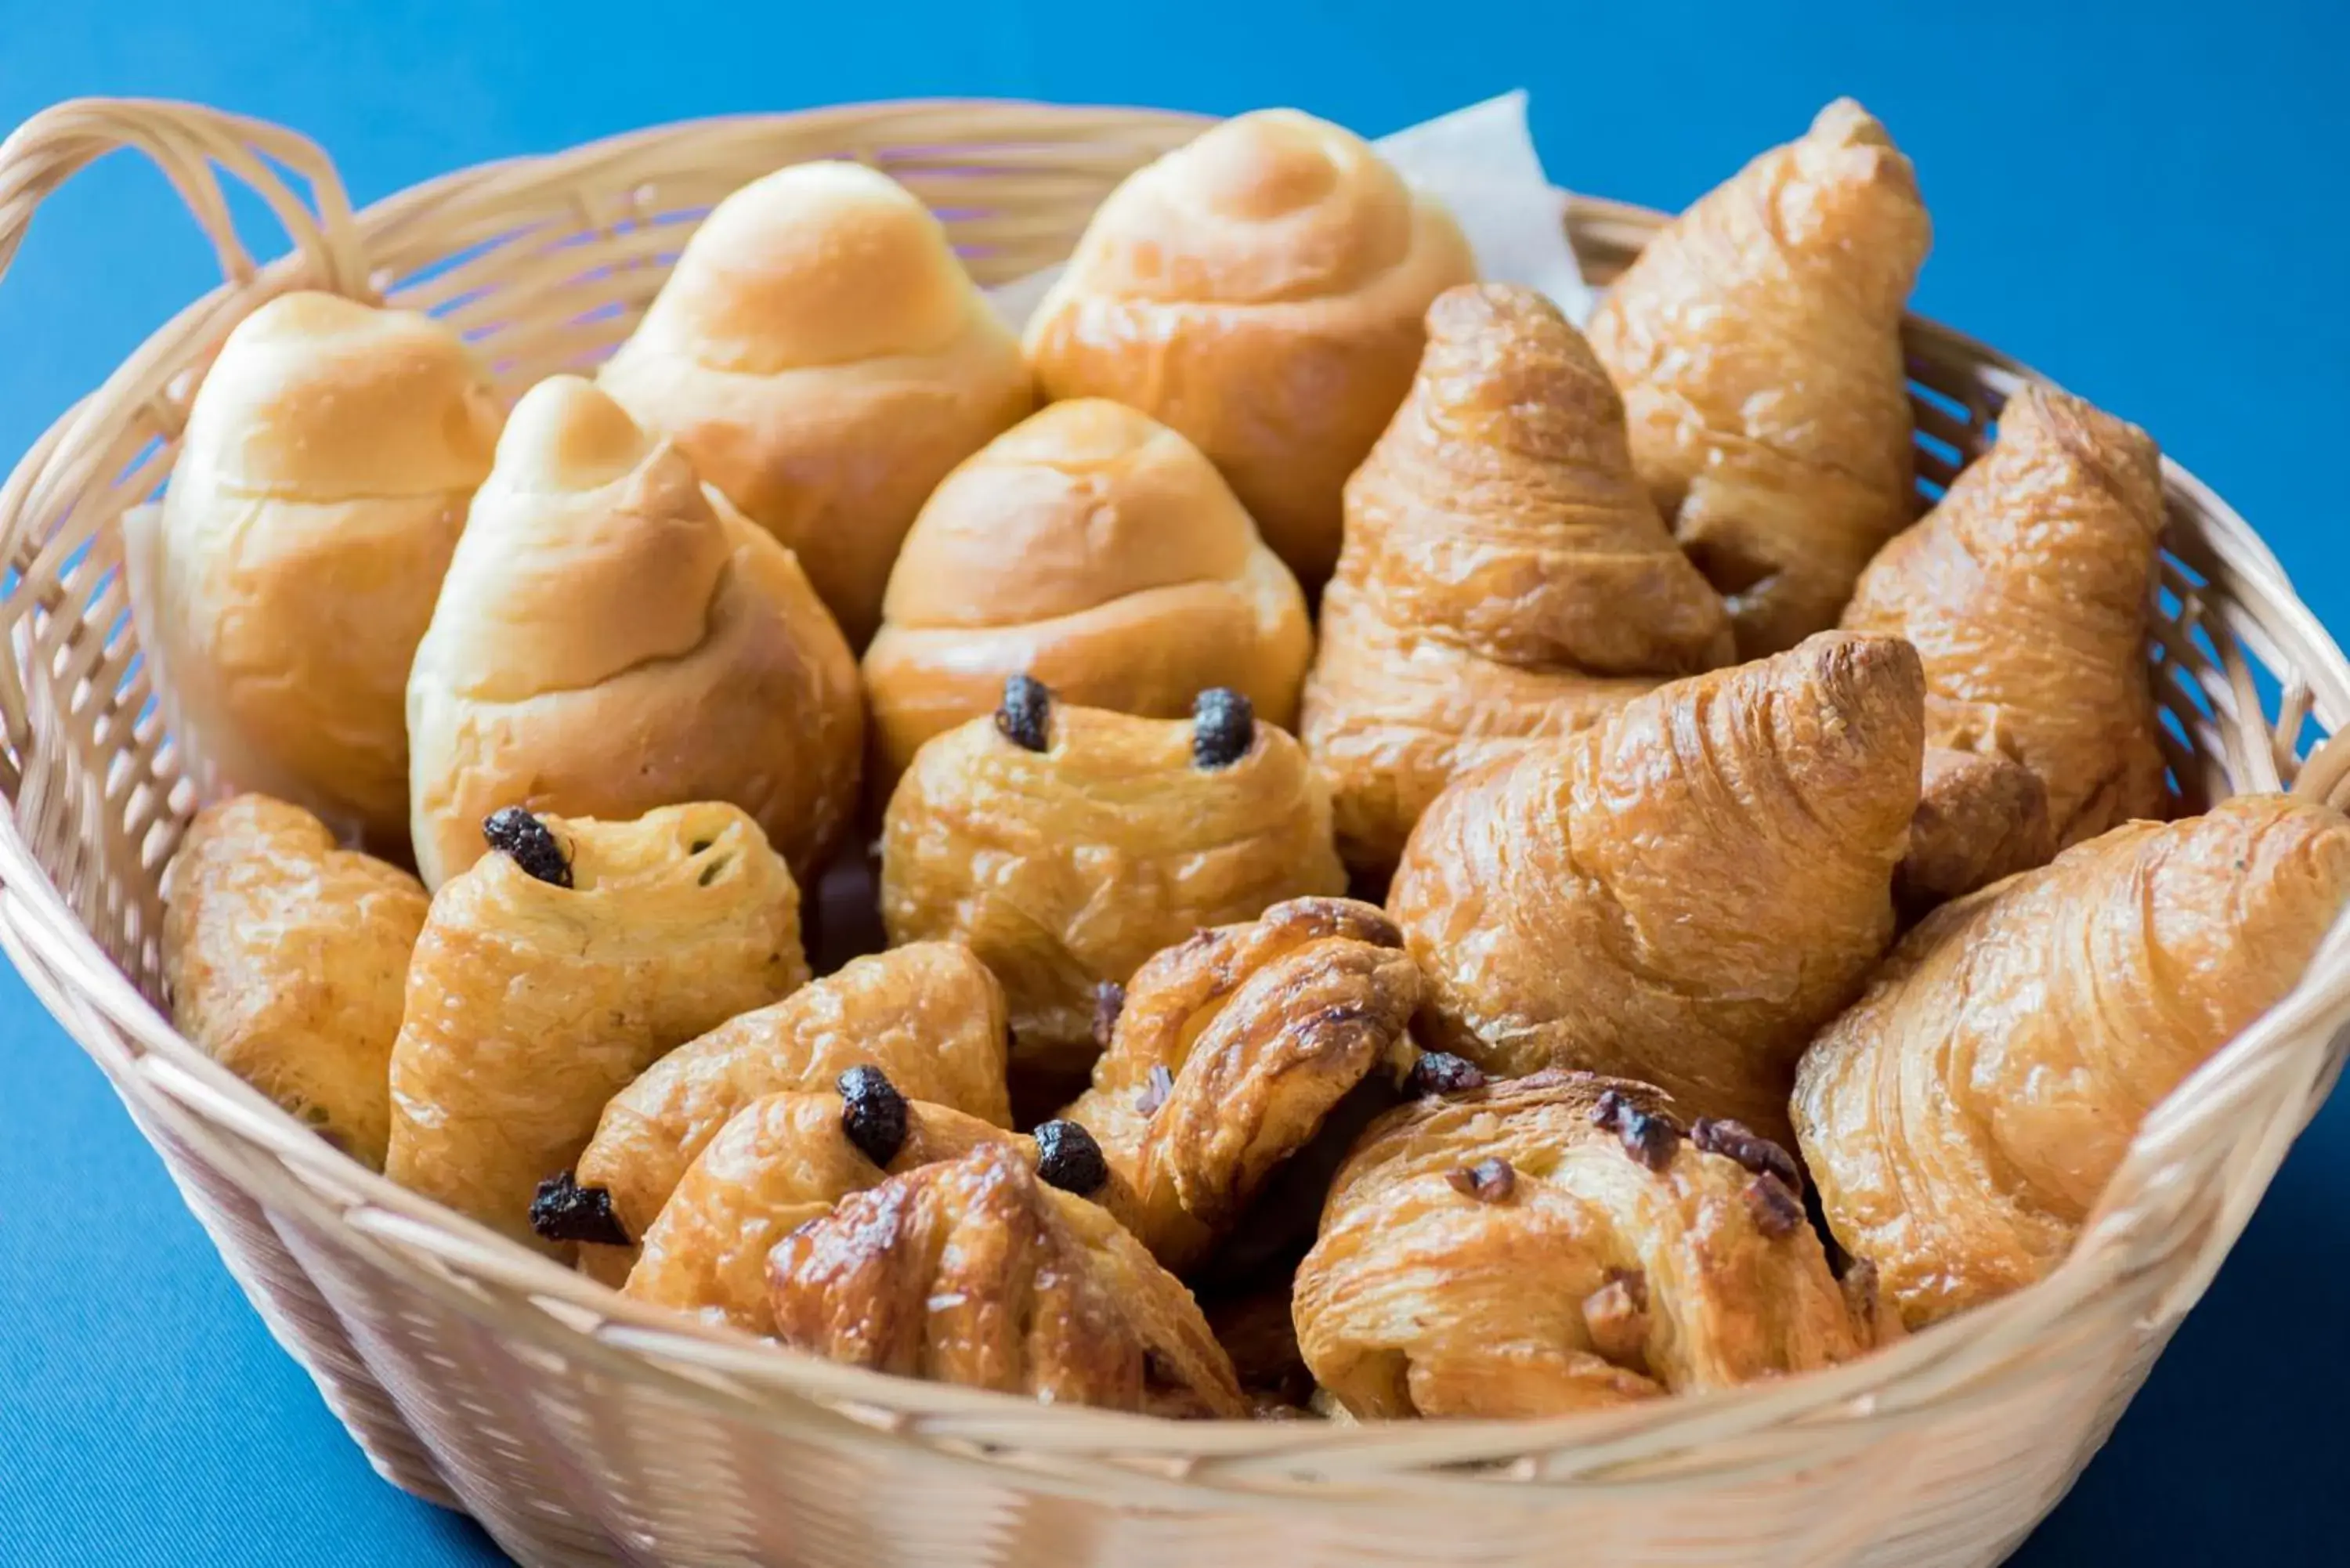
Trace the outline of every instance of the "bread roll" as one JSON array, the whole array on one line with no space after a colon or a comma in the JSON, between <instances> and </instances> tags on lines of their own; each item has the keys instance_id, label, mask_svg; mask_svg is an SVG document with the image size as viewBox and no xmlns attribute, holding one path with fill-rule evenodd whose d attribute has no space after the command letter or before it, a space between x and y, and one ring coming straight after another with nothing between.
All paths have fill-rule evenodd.
<instances>
[{"instance_id":1,"label":"bread roll","mask_svg":"<svg viewBox=\"0 0 2350 1568\"><path fill-rule=\"evenodd\" d=\"M610 398L579 378L555 377L535 388L515 410L492 476L479 494L409 684L414 840L421 874L435 888L482 854L481 822L504 805L622 820L661 805L701 800L728 801L749 812L799 875L810 875L854 812L863 721L853 658L790 552L710 496L675 447L639 430Z\"/></svg>"},{"instance_id":2,"label":"bread roll","mask_svg":"<svg viewBox=\"0 0 2350 1568\"><path fill-rule=\"evenodd\" d=\"M853 162L822 161L787 167L733 192L698 227L641 324L600 372L601 384L649 429L673 438L705 479L795 553L854 646L872 633L893 559L921 503L948 470L1034 407L1032 385L1014 335L975 287L939 223L912 194L883 174Z\"/></svg>"},{"instance_id":3,"label":"bread roll","mask_svg":"<svg viewBox=\"0 0 2350 1568\"><path fill-rule=\"evenodd\" d=\"M450 327L423 316L305 291L265 304L231 332L196 395L164 503L125 514L125 545L139 635L179 741L231 784L299 805L388 855L401 853L407 828L407 744L401 694L474 490L489 473L503 412L483 367Z\"/></svg>"},{"instance_id":4,"label":"bread roll","mask_svg":"<svg viewBox=\"0 0 2350 1568\"><path fill-rule=\"evenodd\" d=\"M1189 437L1217 464L1271 545L1309 588L1327 578L1339 549L1341 489L1409 389L1422 341L1421 317L1437 293L1474 277L1473 256L1452 220L1433 199L1415 194L1367 143L1341 128L1285 109L1232 119L1132 174L1103 204L1025 332L1025 348L1047 398L1101 396L1143 410Z\"/></svg>"}]
</instances>

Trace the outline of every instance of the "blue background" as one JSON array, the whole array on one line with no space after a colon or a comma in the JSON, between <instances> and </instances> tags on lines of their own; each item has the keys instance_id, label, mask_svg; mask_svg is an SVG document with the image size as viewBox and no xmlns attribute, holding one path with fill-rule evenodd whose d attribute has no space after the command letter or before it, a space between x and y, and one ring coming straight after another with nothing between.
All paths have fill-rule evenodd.
<instances>
[{"instance_id":1,"label":"blue background","mask_svg":"<svg viewBox=\"0 0 2350 1568\"><path fill-rule=\"evenodd\" d=\"M1846 91L1880 113L1919 167L1939 234L1917 304L2146 425L2257 523L2328 624L2350 629L2337 457L2350 357L2343 202L2350 192L2350 8L2337 3L1920 7L1867 5L1193 4L1173 7L995 0L988 5L678 7L671 19L642 5L191 5L184 0L0 0L0 128L77 93L183 96L281 120L327 145L362 202L446 169L677 118L900 96L961 94L1159 104L1224 112L1286 101L1377 134L1518 84L1527 86L1545 161L1562 183L1677 207ZM378 1483L295 1367L268 1341L99 1076L14 979L0 971L0 1563L469 1563L494 1558L473 1528ZM2229 1265L2098 1461L2018 1561L2046 1565L2339 1562L2350 1530L2341 1410L2350 1404L2350 1104L2339 1099L2305 1137ZM12 456L211 277L209 258L153 172L120 158L83 177L45 209L0 296L0 452Z\"/></svg>"}]
</instances>

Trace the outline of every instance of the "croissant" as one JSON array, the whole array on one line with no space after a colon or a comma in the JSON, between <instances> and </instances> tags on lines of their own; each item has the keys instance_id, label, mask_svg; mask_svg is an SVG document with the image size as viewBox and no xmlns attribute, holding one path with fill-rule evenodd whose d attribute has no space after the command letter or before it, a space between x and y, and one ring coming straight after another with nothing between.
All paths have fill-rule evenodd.
<instances>
[{"instance_id":1,"label":"croissant","mask_svg":"<svg viewBox=\"0 0 2350 1568\"><path fill-rule=\"evenodd\" d=\"M1909 846L1895 875L1896 903L1912 916L2016 872L2047 863L2059 846L2049 817L2047 790L2031 769L2003 755L1929 745L1925 750L1918 810L1911 822Z\"/></svg>"},{"instance_id":2,"label":"croissant","mask_svg":"<svg viewBox=\"0 0 2350 1568\"><path fill-rule=\"evenodd\" d=\"M2326 807L2272 796L2234 797L2206 815L2167 825L2131 823L2062 853L2053 863L1939 909L1902 940L1858 1002L1822 1033L1802 1059L1792 1114L1830 1227L1850 1254L1870 1261L1908 1325L1926 1324L2038 1280L2063 1260L2146 1116L2195 1068L2291 990L2350 894L2350 822Z\"/></svg>"},{"instance_id":3,"label":"croissant","mask_svg":"<svg viewBox=\"0 0 2350 1568\"><path fill-rule=\"evenodd\" d=\"M537 385L514 410L493 476L478 494L408 687L415 854L427 885L436 887L480 856L479 823L504 806L622 819L670 804L714 799L741 805L802 876L810 875L854 811L863 722L854 660L789 551L711 500L676 449L642 432L613 400L577 377L555 377Z\"/></svg>"},{"instance_id":4,"label":"croissant","mask_svg":"<svg viewBox=\"0 0 2350 1568\"><path fill-rule=\"evenodd\" d=\"M1551 302L1527 288L1486 284L1448 289L1427 312L1428 346L1411 392L1345 491L1345 545L1324 605L1324 628L1306 690L1300 737L1332 787L1335 829L1347 862L1373 875L1391 869L1414 823L1459 767L1489 762L1530 740L1574 732L1661 680L1727 663L1733 648L1721 600L1676 547L1632 468L1620 400L1582 338Z\"/></svg>"},{"instance_id":5,"label":"croissant","mask_svg":"<svg viewBox=\"0 0 2350 1568\"><path fill-rule=\"evenodd\" d=\"M1428 981L1428 1040L1491 1071L1514 1075L1555 1064L1651 1081L1694 1113L1734 1118L1783 1142L1794 1063L1814 1031L1854 997L1895 930L1889 884L1917 803L1921 763L1922 680L1915 650L1897 639L1829 632L1766 660L1691 678L1637 699L1584 734L1536 747L1452 786L1422 816L1397 875L1388 904Z\"/></svg>"},{"instance_id":6,"label":"croissant","mask_svg":"<svg viewBox=\"0 0 2350 1568\"><path fill-rule=\"evenodd\" d=\"M427 897L413 877L365 855L339 849L320 820L297 806L248 794L199 812L164 875L161 953L175 1024L193 1044L363 1163L381 1168L389 1136L387 1066L401 1023L403 977L426 916Z\"/></svg>"},{"instance_id":7,"label":"croissant","mask_svg":"<svg viewBox=\"0 0 2350 1568\"><path fill-rule=\"evenodd\" d=\"M794 879L749 816L732 805L702 803L658 810L628 823L536 816L511 807L490 819L484 833L496 849L437 892L407 975L404 1017L390 1059L391 1129L386 1171L393 1179L515 1238L531 1240L530 1208L540 1179L573 1168L608 1101L664 1054L735 1015L775 1000L806 981Z\"/></svg>"},{"instance_id":8,"label":"croissant","mask_svg":"<svg viewBox=\"0 0 2350 1568\"><path fill-rule=\"evenodd\" d=\"M1649 1085L1548 1069L1451 1096L1430 1096L1375 1122L1336 1179L1316 1242L1297 1272L1294 1309L1300 1349L1315 1379L1355 1417L1540 1417L1722 1386L1846 1361L1871 1346L1803 1212L1800 1173L1785 1150L1733 1122L1700 1121L1685 1130Z\"/></svg>"},{"instance_id":9,"label":"croissant","mask_svg":"<svg viewBox=\"0 0 2350 1568\"><path fill-rule=\"evenodd\" d=\"M1907 298L1932 241L1910 164L1875 119L1847 99L1825 108L1803 139L1762 154L1665 227L1601 299L1589 328L1592 347L1624 394L1636 465L1691 558L1728 599L1742 658L1782 650L1835 623L1863 566L1914 514L1912 434L1900 330Z\"/></svg>"},{"instance_id":10,"label":"croissant","mask_svg":"<svg viewBox=\"0 0 2350 1568\"><path fill-rule=\"evenodd\" d=\"M1136 1196L1128 1226L1162 1264L1180 1274L1200 1262L1233 1228L1275 1168L1312 1140L1329 1112L1376 1068L1408 1064L1407 1029L1419 997L1419 975L1392 922L1373 907L1346 899L1309 898L1275 904L1253 922L1204 930L1146 961L1124 988L1107 1045L1094 1066L1091 1087L1062 1113L1092 1131L1112 1169Z\"/></svg>"},{"instance_id":11,"label":"croissant","mask_svg":"<svg viewBox=\"0 0 2350 1568\"><path fill-rule=\"evenodd\" d=\"M1251 919L1286 898L1342 893L1346 880L1331 844L1328 801L1295 740L1273 725L1254 723L1245 699L1222 691L1203 694L1193 722L1157 721L1055 701L1039 682L1015 676L993 720L974 720L924 744L888 804L883 833L879 905L890 942L948 939L966 943L1004 984L1011 1019L1013 1066L1035 1078L1083 1075L1099 1052L1093 1030L1097 986L1125 983L1146 959L1200 928Z\"/></svg>"},{"instance_id":12,"label":"croissant","mask_svg":"<svg viewBox=\"0 0 2350 1568\"><path fill-rule=\"evenodd\" d=\"M950 474L918 516L889 580L883 626L863 661L884 791L930 737L991 711L1008 676L1029 673L1070 702L1166 719L1188 713L1197 691L1221 686L1242 691L1266 722L1291 728L1312 636L1302 593L1211 464L1182 437L1139 412L1097 399L1053 404L992 442Z\"/></svg>"},{"instance_id":13,"label":"croissant","mask_svg":"<svg viewBox=\"0 0 2350 1568\"><path fill-rule=\"evenodd\" d=\"M195 396L171 483L161 508L135 508L124 516L126 561L140 638L183 753L206 759L228 780L312 810L388 853L399 853L407 827L407 740L401 694L474 490L488 473L504 412L484 368L451 327L426 317L305 291L264 304L230 333Z\"/></svg>"},{"instance_id":14,"label":"croissant","mask_svg":"<svg viewBox=\"0 0 2350 1568\"><path fill-rule=\"evenodd\" d=\"M1292 110L1274 109L1232 119L1134 173L1104 202L1024 334L1026 354L1048 399L1100 396L1139 409L1182 432L1217 464L1272 546L1309 587L1327 578L1340 544L1340 490L1408 389L1422 340L1421 315L1442 289L1475 277L1473 257L1454 223L1433 199L1414 193L1367 143L1345 130Z\"/></svg>"},{"instance_id":15,"label":"croissant","mask_svg":"<svg viewBox=\"0 0 2350 1568\"><path fill-rule=\"evenodd\" d=\"M768 1268L775 1334L785 1344L855 1366L1061 1402L1161 1414L1242 1417L1249 1411L1230 1364L1187 1291L1101 1208L1045 1185L1014 1149L983 1145L957 1159L925 1165L842 1199L830 1214L794 1229L771 1251Z\"/></svg>"},{"instance_id":16,"label":"croissant","mask_svg":"<svg viewBox=\"0 0 2350 1568\"><path fill-rule=\"evenodd\" d=\"M729 194L696 229L641 323L598 374L601 384L648 428L672 438L703 477L795 554L851 643L860 647L873 631L893 558L922 501L951 467L1031 411L1035 393L1016 340L973 284L937 219L889 177L852 161L818 161L785 168Z\"/></svg>"},{"instance_id":17,"label":"croissant","mask_svg":"<svg viewBox=\"0 0 2350 1568\"><path fill-rule=\"evenodd\" d=\"M2095 836L2126 819L2168 815L2165 761L2158 748L2147 647L2164 512L2158 451L2143 431L2062 392L2027 383L2007 401L1992 449L1963 472L1926 519L1887 545L1861 577L1843 622L1853 629L1905 637L1918 649L1926 671L1929 745L2022 763L2040 782L2048 829L2037 836L2040 865L2061 846ZM1926 808L1953 813L1952 790L1965 783L1956 774L1925 792ZM1947 896L1981 885L1944 877L1938 890Z\"/></svg>"}]
</instances>

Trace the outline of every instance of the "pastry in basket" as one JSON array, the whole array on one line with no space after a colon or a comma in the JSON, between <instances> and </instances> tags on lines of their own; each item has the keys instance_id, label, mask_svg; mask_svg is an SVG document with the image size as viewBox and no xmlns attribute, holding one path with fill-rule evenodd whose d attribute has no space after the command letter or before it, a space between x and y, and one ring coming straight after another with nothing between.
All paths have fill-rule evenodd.
<instances>
[{"instance_id":1,"label":"pastry in basket","mask_svg":"<svg viewBox=\"0 0 2350 1568\"><path fill-rule=\"evenodd\" d=\"M1824 109L1804 138L1764 153L1663 229L1603 297L1589 327L1592 345L1625 394L1635 462L1687 551L1729 601L1743 658L1775 652L1834 623L1874 552L1914 516L1912 433L1900 329L1907 298L1931 242L1931 226L1910 166L1876 119L1848 99Z\"/></svg>"},{"instance_id":2,"label":"pastry in basket","mask_svg":"<svg viewBox=\"0 0 2350 1568\"><path fill-rule=\"evenodd\" d=\"M984 1144L959 1158L922 1166L843 1199L829 1214L792 1230L768 1256L769 1291L776 1335L785 1344L855 1366L1060 1402L1174 1416L1244 1417L1249 1411L1230 1363L1186 1289L1102 1208L1047 1185L1015 1149Z\"/></svg>"},{"instance_id":3,"label":"pastry in basket","mask_svg":"<svg viewBox=\"0 0 2350 1568\"><path fill-rule=\"evenodd\" d=\"M1787 1142L1786 1099L1795 1061L1815 1030L1855 997L1895 930L1889 884L1918 800L1923 686L1916 652L1898 639L1826 632L1778 657L1679 681L1636 700L1584 734L1542 744L1453 785L1429 809L1409 844L1388 904L1429 982L1426 1042L1503 1075L1557 1064L1656 1083L1691 1114L1731 1117Z\"/></svg>"},{"instance_id":4,"label":"pastry in basket","mask_svg":"<svg viewBox=\"0 0 2350 1568\"><path fill-rule=\"evenodd\" d=\"M1031 379L1014 335L974 286L936 217L889 177L855 162L821 161L785 168L733 192L698 227L641 323L599 373L601 383L649 428L673 438L702 476L795 553L852 643L861 646L874 628L893 558L922 501L950 469L1035 406Z\"/></svg>"},{"instance_id":5,"label":"pastry in basket","mask_svg":"<svg viewBox=\"0 0 2350 1568\"><path fill-rule=\"evenodd\" d=\"M1930 744L1925 749L1918 809L1911 823L1909 843L1894 877L1896 900L1906 915L1915 917L1949 898L2048 861L2058 850L2055 832L2049 817L2048 791L2033 769L1996 751L1961 750Z\"/></svg>"},{"instance_id":6,"label":"pastry in basket","mask_svg":"<svg viewBox=\"0 0 2350 1568\"><path fill-rule=\"evenodd\" d=\"M1843 618L1846 628L1904 637L1918 648L1926 671L1928 745L2021 763L2040 781L2049 829L2041 858L2129 819L2168 815L2165 759L2158 746L2147 641L2164 512L2158 451L2144 431L2058 390L2026 384L2004 406L1994 446L1963 472L1928 517L1887 545L1862 576ZM1930 890L1949 898L1981 884L1944 878ZM1938 805L1961 772L1925 794L1928 807Z\"/></svg>"},{"instance_id":7,"label":"pastry in basket","mask_svg":"<svg viewBox=\"0 0 2350 1568\"><path fill-rule=\"evenodd\" d=\"M1374 1124L1338 1178L1315 1245L1297 1272L1294 1307L1300 1348L1316 1380L1356 1417L1537 1417L1723 1386L1842 1362L1870 1347L1803 1210L1800 1172L1785 1149L1732 1121L1679 1122L1668 1099L1646 1085L1555 1069L1409 1105Z\"/></svg>"},{"instance_id":8,"label":"pastry in basket","mask_svg":"<svg viewBox=\"0 0 2350 1568\"><path fill-rule=\"evenodd\" d=\"M631 823L540 816L513 806L494 814L481 829L494 851L438 890L409 971L403 1020L390 1062L392 1119L388 1175L511 1237L532 1239L532 1202L541 1179L573 1167L611 1097L666 1053L736 1015L776 1000L806 982L795 883L753 819L732 805L700 803L656 810Z\"/></svg>"},{"instance_id":9,"label":"pastry in basket","mask_svg":"<svg viewBox=\"0 0 2350 1568\"><path fill-rule=\"evenodd\" d=\"M1343 129L1284 109L1232 119L1131 175L1103 204L1025 331L1025 348L1046 397L1103 396L1142 410L1187 435L1219 466L1272 546L1310 587L1326 578L1339 550L1341 489L1407 391L1422 342L1421 316L1440 291L1475 277L1473 256L1451 219L1432 198L1414 193L1368 144Z\"/></svg>"},{"instance_id":10,"label":"pastry in basket","mask_svg":"<svg viewBox=\"0 0 2350 1568\"><path fill-rule=\"evenodd\" d=\"M1007 682L998 711L945 732L923 746L889 801L884 826L879 903L891 942L948 939L966 943L995 973L1008 993L1014 1072L1073 1089L1099 1053L1095 1033L1098 987L1126 982L1149 957L1201 927L1253 919L1286 898L1342 893L1346 880L1331 842L1327 796L1294 737L1253 720L1246 698L1222 690L1201 694L1192 721L1151 720L1057 701L1041 684L1023 675Z\"/></svg>"},{"instance_id":11,"label":"pastry in basket","mask_svg":"<svg viewBox=\"0 0 2350 1568\"><path fill-rule=\"evenodd\" d=\"M477 496L409 685L415 854L428 887L463 869L482 853L481 820L510 804L568 815L627 818L664 805L722 799L743 807L800 876L808 877L854 814L863 718L853 658L791 553L713 499L673 445L640 431L610 398L577 377L544 380L517 405L499 448L497 468Z\"/></svg>"},{"instance_id":12,"label":"pastry in basket","mask_svg":"<svg viewBox=\"0 0 2350 1568\"><path fill-rule=\"evenodd\" d=\"M124 516L124 542L139 633L182 751L209 762L227 781L315 810L338 832L395 855L406 840L408 775L403 691L474 490L490 472L503 412L484 369L451 327L416 313L379 309L326 294L292 293L264 305L232 330L195 396L168 492L160 508L137 507Z\"/></svg>"},{"instance_id":13,"label":"pastry in basket","mask_svg":"<svg viewBox=\"0 0 2350 1568\"><path fill-rule=\"evenodd\" d=\"M2064 852L2054 862L1940 909L1902 940L1856 1004L1828 1026L1803 1057L1793 1108L1804 1155L1835 1238L1853 1256L1870 1261L1911 1327L1939 1319L2036 1281L2063 1260L2147 1115L2192 1071L2292 989L2350 894L2350 822L2325 806L2273 796L2235 796L2204 815L2168 824L2132 823Z\"/></svg>"},{"instance_id":14,"label":"pastry in basket","mask_svg":"<svg viewBox=\"0 0 2350 1568\"><path fill-rule=\"evenodd\" d=\"M1063 1113L1093 1132L1113 1170L1135 1196L1127 1223L1163 1265L1181 1274L1199 1263L1240 1224L1275 1168L1314 1139L1329 1113L1374 1072L1399 1076L1412 1056L1406 1033L1420 993L1419 975L1393 923L1375 907L1342 898L1309 898L1276 904L1254 921L1204 930L1144 962L1122 991L1105 995L1115 1021L1088 1090Z\"/></svg>"},{"instance_id":15,"label":"pastry in basket","mask_svg":"<svg viewBox=\"0 0 2350 1568\"><path fill-rule=\"evenodd\" d=\"M1677 548L1631 466L1620 400L1578 333L1546 298L1523 287L1482 284L1447 290L1427 314L1428 347L1411 392L1346 490L1346 538L1336 576L1323 600L1323 626L1299 735L1331 785L1336 837L1348 862L1373 876L1391 870L1414 822L1451 776L1538 738L1573 732L1661 680L1727 663L1733 649L1721 599Z\"/></svg>"},{"instance_id":16,"label":"pastry in basket","mask_svg":"<svg viewBox=\"0 0 2350 1568\"><path fill-rule=\"evenodd\" d=\"M1187 714L1199 691L1223 686L1242 692L1265 722L1291 728L1313 637L1302 593L1211 464L1185 439L1140 412L1102 400L1082 399L1049 406L970 458L940 485L918 518L890 578L883 627L864 659L883 797L924 741L993 708L1008 676L1029 673L1070 702L1160 718Z\"/></svg>"},{"instance_id":17,"label":"pastry in basket","mask_svg":"<svg viewBox=\"0 0 2350 1568\"><path fill-rule=\"evenodd\" d=\"M1003 989L970 950L950 942L919 942L855 961L770 1005L735 1016L660 1058L608 1104L570 1182L576 1194L550 1221L560 1225L591 1215L598 1234L551 1237L577 1241L642 1239L688 1168L734 1114L765 1095L828 1088L849 1068L869 1064L905 1096L1003 1127L1011 1121L1005 1089L1006 1018Z\"/></svg>"},{"instance_id":18,"label":"pastry in basket","mask_svg":"<svg viewBox=\"0 0 2350 1568\"><path fill-rule=\"evenodd\" d=\"M164 876L161 952L174 1023L189 1040L352 1156L375 1168L383 1166L390 1123L386 1069L400 1026L404 977L426 915L427 895L410 874L360 853L340 849L322 823L306 810L268 797L247 794L206 809L196 816Z\"/></svg>"}]
</instances>

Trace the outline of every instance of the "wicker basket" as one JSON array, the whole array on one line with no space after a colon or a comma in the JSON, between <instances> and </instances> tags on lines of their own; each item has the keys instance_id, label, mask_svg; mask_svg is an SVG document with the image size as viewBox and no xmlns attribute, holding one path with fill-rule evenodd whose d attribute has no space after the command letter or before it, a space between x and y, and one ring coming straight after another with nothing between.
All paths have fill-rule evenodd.
<instances>
[{"instance_id":1,"label":"wicker basket","mask_svg":"<svg viewBox=\"0 0 2350 1568\"><path fill-rule=\"evenodd\" d=\"M1003 281L1061 258L1116 180L1200 127L1176 113L993 103L895 104L689 123L442 177L355 214L319 151L286 130L187 105L88 100L39 114L0 146L0 269L47 191L108 151L136 146L163 168L219 250L228 283L181 314L43 436L0 490L4 819L0 817L0 940L36 993L107 1072L254 1303L387 1480L470 1512L525 1563L1153 1564L1250 1558L1292 1563L1973 1565L1999 1560L2064 1492L2208 1282L2339 1067L2350 999L2350 929L2337 929L2299 989L2154 1114L2071 1260L2045 1282L1849 1366L1723 1394L1533 1422L1183 1424L1061 1407L859 1372L731 1339L623 1300L362 1170L188 1045L158 1011L157 879L191 808L190 764L162 732L129 622L119 519L162 483L194 388L228 330L266 297L305 285L439 311L480 340L507 390L599 359L631 328L699 213L736 184L790 161L847 154L883 167L941 210L982 281ZM2281 787L2338 794L2350 753L2301 754L2350 716L2350 669L2245 523L2189 473L2167 464L2170 527L2157 662L2176 778L2189 799ZM1939 486L1976 450L2020 367L1933 324L1910 323L1923 482ZM1654 213L1575 199L1567 224L1588 273L1604 282L1655 229ZM297 254L256 268L234 234L213 166L251 183L284 220Z\"/></svg>"}]
</instances>

